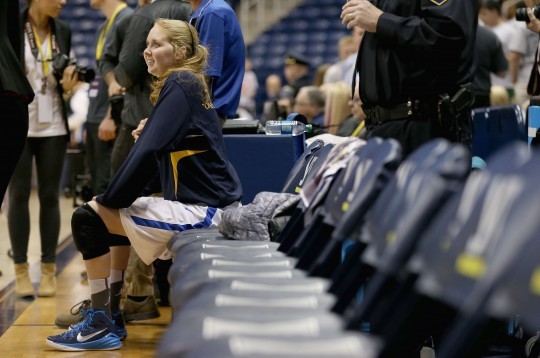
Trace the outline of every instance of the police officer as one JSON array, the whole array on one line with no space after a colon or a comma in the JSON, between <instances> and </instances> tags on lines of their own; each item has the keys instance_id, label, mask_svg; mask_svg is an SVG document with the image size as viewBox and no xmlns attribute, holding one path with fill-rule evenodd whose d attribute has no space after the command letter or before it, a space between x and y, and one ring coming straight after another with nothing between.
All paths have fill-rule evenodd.
<instances>
[{"instance_id":1,"label":"police officer","mask_svg":"<svg viewBox=\"0 0 540 358\"><path fill-rule=\"evenodd\" d=\"M312 80L310 77L310 72L311 64L307 58L297 53L288 53L284 60L284 73L287 84L282 89L280 96L283 97L294 97L299 93L300 88L312 85Z\"/></svg>"},{"instance_id":2,"label":"police officer","mask_svg":"<svg viewBox=\"0 0 540 358\"><path fill-rule=\"evenodd\" d=\"M350 0L343 7L341 17L349 29L357 25L366 31L358 53L355 73L359 75L360 95L367 118L366 123L369 136L390 137L399 140L406 155L425 142L436 137L445 137L453 141L470 141L470 106L472 102L472 92L466 86L473 78L473 54L478 12L478 0L371 0Z\"/></svg>"}]
</instances>

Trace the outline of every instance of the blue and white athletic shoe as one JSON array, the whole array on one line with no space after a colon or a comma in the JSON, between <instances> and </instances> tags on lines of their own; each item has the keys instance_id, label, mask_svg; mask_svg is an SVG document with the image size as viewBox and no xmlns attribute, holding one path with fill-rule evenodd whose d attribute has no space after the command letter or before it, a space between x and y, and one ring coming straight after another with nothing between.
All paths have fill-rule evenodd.
<instances>
[{"instance_id":1,"label":"blue and white athletic shoe","mask_svg":"<svg viewBox=\"0 0 540 358\"><path fill-rule=\"evenodd\" d=\"M116 330L116 333L120 340L125 340L127 337L127 331L124 318L122 311L117 311L119 312L114 312L113 311L112 316Z\"/></svg>"},{"instance_id":2,"label":"blue and white athletic shoe","mask_svg":"<svg viewBox=\"0 0 540 358\"><path fill-rule=\"evenodd\" d=\"M127 338L127 331L122 311L119 311L115 313L113 311L112 315L113 320L116 330L115 334L116 333L119 338L123 341ZM79 325L83 323L88 317L85 317L88 315L88 311L82 311L82 320L77 323L73 324L69 326L69 330L74 329Z\"/></svg>"},{"instance_id":3,"label":"blue and white athletic shoe","mask_svg":"<svg viewBox=\"0 0 540 358\"><path fill-rule=\"evenodd\" d=\"M47 345L56 349L64 351L106 350L112 350L119 349L122 345L119 337L116 332L116 328L113 321L107 317L105 311L91 309L84 313L89 316L79 324L66 332L62 334L54 336L49 336L46 340Z\"/></svg>"}]
</instances>

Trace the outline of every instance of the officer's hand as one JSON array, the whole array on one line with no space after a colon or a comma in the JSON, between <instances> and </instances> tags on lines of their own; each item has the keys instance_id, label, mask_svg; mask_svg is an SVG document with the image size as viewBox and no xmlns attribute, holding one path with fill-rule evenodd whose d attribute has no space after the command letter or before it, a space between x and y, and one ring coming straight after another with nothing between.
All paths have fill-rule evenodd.
<instances>
[{"instance_id":1,"label":"officer's hand","mask_svg":"<svg viewBox=\"0 0 540 358\"><path fill-rule=\"evenodd\" d=\"M349 0L342 8L342 12L340 18L342 19L342 23L346 25L348 29L358 26L370 32L376 32L377 24L379 18L383 12L372 4L367 0Z\"/></svg>"}]
</instances>

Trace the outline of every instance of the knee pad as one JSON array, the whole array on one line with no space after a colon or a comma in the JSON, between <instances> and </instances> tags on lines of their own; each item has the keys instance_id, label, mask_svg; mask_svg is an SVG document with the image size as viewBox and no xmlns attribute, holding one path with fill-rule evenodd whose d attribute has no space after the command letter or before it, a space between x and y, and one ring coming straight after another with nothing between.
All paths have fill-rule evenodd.
<instances>
[{"instance_id":1,"label":"knee pad","mask_svg":"<svg viewBox=\"0 0 540 358\"><path fill-rule=\"evenodd\" d=\"M125 236L113 234L109 234L108 238L109 246L129 246L131 245L129 239Z\"/></svg>"},{"instance_id":2,"label":"knee pad","mask_svg":"<svg viewBox=\"0 0 540 358\"><path fill-rule=\"evenodd\" d=\"M108 238L110 235L106 226L98 214L86 203L76 209L72 216L71 225L72 233L76 247L81 253L84 260L92 259L106 254L110 252Z\"/></svg>"}]
</instances>

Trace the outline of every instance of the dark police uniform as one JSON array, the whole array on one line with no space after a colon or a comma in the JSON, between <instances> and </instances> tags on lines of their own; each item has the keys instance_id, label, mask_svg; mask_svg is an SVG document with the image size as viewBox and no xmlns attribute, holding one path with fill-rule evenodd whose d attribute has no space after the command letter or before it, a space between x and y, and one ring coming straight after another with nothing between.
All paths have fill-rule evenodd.
<instances>
[{"instance_id":1,"label":"dark police uniform","mask_svg":"<svg viewBox=\"0 0 540 358\"><path fill-rule=\"evenodd\" d=\"M362 41L356 65L360 80L360 94L367 117L366 123L370 136L390 137L395 138L401 142L405 154L408 154L421 144L435 137L445 137L454 141L465 139L457 132L459 128L469 133L466 137L470 137L470 111L468 106L463 107L463 95L469 95L468 91L460 91L461 86L471 82L473 77L473 55L479 3L475 0L373 0L374 5L384 12L378 20L376 33L366 32ZM449 101L459 91L462 95L458 100L458 104ZM455 124L454 119L463 119L462 123ZM455 105L441 107L439 103Z\"/></svg>"},{"instance_id":2,"label":"dark police uniform","mask_svg":"<svg viewBox=\"0 0 540 358\"><path fill-rule=\"evenodd\" d=\"M298 93L301 88L304 87L313 85L313 82L308 72L307 74L299 78L292 83L287 83L282 91L282 96L284 92L285 93L284 97L288 97L290 96L294 98ZM311 69L311 64L307 58L299 54L291 53L286 55L284 62L285 66L295 64L304 66Z\"/></svg>"}]
</instances>

